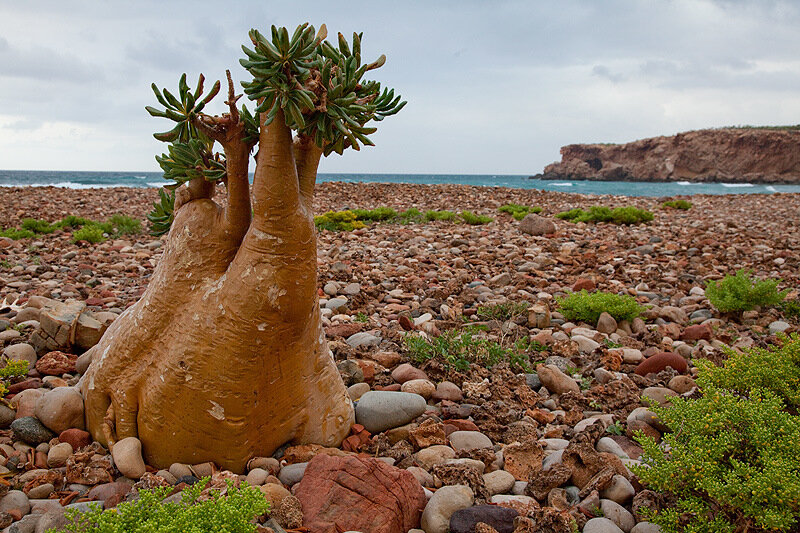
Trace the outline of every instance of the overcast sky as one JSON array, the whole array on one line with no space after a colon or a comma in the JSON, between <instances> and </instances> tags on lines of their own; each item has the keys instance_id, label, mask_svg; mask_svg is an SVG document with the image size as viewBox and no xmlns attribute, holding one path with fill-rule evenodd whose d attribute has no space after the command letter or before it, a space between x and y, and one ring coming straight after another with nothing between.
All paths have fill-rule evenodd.
<instances>
[{"instance_id":1,"label":"overcast sky","mask_svg":"<svg viewBox=\"0 0 800 533\"><path fill-rule=\"evenodd\" d=\"M182 71L195 81L199 72L218 80L229 67L238 81L247 75L237 62L250 27L267 30L272 23L293 28L300 22L326 23L330 34L364 31L364 58L387 54L388 62L374 77L399 91L409 103L401 113L379 124L375 148L328 157L321 163L320 172L534 174L559 158L559 147L569 143L621 142L699 128L743 124L800 124L800 2L778 1L481 1L477 0L336 2L329 1L76 1L0 0L0 169L158 171L154 156L166 148L150 134L167 129L167 121L147 116L143 106L155 104L149 83L174 88Z\"/></svg>"}]
</instances>

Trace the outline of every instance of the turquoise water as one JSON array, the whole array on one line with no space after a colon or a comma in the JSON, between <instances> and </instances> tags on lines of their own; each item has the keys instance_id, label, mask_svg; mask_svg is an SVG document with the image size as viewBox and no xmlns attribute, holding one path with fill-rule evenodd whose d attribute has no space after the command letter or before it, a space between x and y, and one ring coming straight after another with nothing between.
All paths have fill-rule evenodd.
<instances>
[{"instance_id":1,"label":"turquoise water","mask_svg":"<svg viewBox=\"0 0 800 533\"><path fill-rule=\"evenodd\" d=\"M478 186L494 186L601 195L654 196L668 196L702 194L761 193L789 192L800 193L800 185L782 185L664 182L651 183L639 182L557 181L531 179L527 176L515 175L405 174L323 174L318 175L319 182L331 181L430 184L460 184ZM167 183L159 172L91 172L69 171L0 171L0 186L57 186L81 189L119 186L132 187L159 187Z\"/></svg>"}]
</instances>

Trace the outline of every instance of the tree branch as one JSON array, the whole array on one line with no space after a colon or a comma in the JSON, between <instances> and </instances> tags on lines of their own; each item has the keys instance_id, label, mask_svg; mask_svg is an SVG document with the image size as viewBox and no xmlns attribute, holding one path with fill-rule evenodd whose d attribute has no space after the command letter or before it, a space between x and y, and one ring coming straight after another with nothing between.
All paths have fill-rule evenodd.
<instances>
[{"instance_id":1,"label":"tree branch","mask_svg":"<svg viewBox=\"0 0 800 533\"><path fill-rule=\"evenodd\" d=\"M274 119L269 126L265 126L266 113L261 113L261 124L257 157L257 163L253 188L254 202L254 214L257 222L262 222L268 219L279 219L289 212L294 211L299 207L299 186L293 150L291 130L287 127L283 111L279 109Z\"/></svg>"},{"instance_id":2,"label":"tree branch","mask_svg":"<svg viewBox=\"0 0 800 533\"><path fill-rule=\"evenodd\" d=\"M298 135L294 142L294 147L299 185L301 198L306 208L311 211L317 172L323 150L316 145L312 137L305 135Z\"/></svg>"}]
</instances>

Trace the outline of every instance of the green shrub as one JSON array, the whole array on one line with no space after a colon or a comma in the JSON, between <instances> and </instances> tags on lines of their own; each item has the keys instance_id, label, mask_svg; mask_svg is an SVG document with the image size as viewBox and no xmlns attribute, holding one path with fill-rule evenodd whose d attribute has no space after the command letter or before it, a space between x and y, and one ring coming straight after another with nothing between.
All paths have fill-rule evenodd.
<instances>
[{"instance_id":1,"label":"green shrub","mask_svg":"<svg viewBox=\"0 0 800 533\"><path fill-rule=\"evenodd\" d=\"M493 218L485 215L479 215L475 214L470 211L462 211L459 215L465 223L472 225L481 225L489 223L493 221Z\"/></svg>"},{"instance_id":2,"label":"green shrub","mask_svg":"<svg viewBox=\"0 0 800 533\"><path fill-rule=\"evenodd\" d=\"M652 221L654 217L653 213L632 206L611 208L602 206L593 206L587 211L577 208L556 214L555 217L564 220L570 221L575 223L582 222L588 223L607 222L626 225L637 224Z\"/></svg>"},{"instance_id":3,"label":"green shrub","mask_svg":"<svg viewBox=\"0 0 800 533\"><path fill-rule=\"evenodd\" d=\"M422 212L415 208L411 208L398 214L398 219L401 224L409 224L413 222L419 222L423 220L423 216Z\"/></svg>"},{"instance_id":4,"label":"green shrub","mask_svg":"<svg viewBox=\"0 0 800 533\"><path fill-rule=\"evenodd\" d=\"M12 380L25 377L28 373L29 365L28 361L22 360L8 360L2 368L0 368L0 399L4 398L9 391L8 386Z\"/></svg>"},{"instance_id":5,"label":"green shrub","mask_svg":"<svg viewBox=\"0 0 800 533\"><path fill-rule=\"evenodd\" d=\"M800 319L800 299L795 299L793 300L788 300L781 302L780 306L781 310L786 318L793 319Z\"/></svg>"},{"instance_id":6,"label":"green shrub","mask_svg":"<svg viewBox=\"0 0 800 533\"><path fill-rule=\"evenodd\" d=\"M78 228L82 226L91 222L90 220L74 215L68 215L58 222L53 225L60 228Z\"/></svg>"},{"instance_id":7,"label":"green shrub","mask_svg":"<svg viewBox=\"0 0 800 533\"><path fill-rule=\"evenodd\" d=\"M79 229L72 233L72 241L74 242L85 241L96 244L106 240L105 233L101 227L93 225L87 225Z\"/></svg>"},{"instance_id":8,"label":"green shrub","mask_svg":"<svg viewBox=\"0 0 800 533\"><path fill-rule=\"evenodd\" d=\"M583 321L590 324L596 324L601 314L606 311L618 321L626 320L630 321L637 317L645 310L637 303L634 298L628 295L621 295L605 292L596 292L590 293L584 290L577 293L573 293L565 297L557 299L557 303L565 319L572 321Z\"/></svg>"},{"instance_id":9,"label":"green shrub","mask_svg":"<svg viewBox=\"0 0 800 533\"><path fill-rule=\"evenodd\" d=\"M446 366L459 371L467 371L472 363L489 368L501 362L508 362L515 371L531 372L530 359L526 352L533 351L540 352L538 343L530 343L527 338L521 339L508 348L497 342L479 336L482 330L476 327L467 327L460 331L454 330L446 331L439 336L430 340L416 335L405 336L404 343L409 356L413 361L420 363L436 358Z\"/></svg>"},{"instance_id":10,"label":"green shrub","mask_svg":"<svg viewBox=\"0 0 800 533\"><path fill-rule=\"evenodd\" d=\"M218 491L212 491L210 500L198 501L201 492L210 478L205 478L194 485L183 490L180 502L162 502L174 487L164 487L151 490L139 490L139 500L120 503L115 509L104 511L97 505L93 505L90 511L83 513L77 510L66 511L70 523L60 531L72 533L148 533L155 532L164 533L215 532L238 533L252 533L258 529L250 520L265 513L269 506L262 494L257 488L246 486L237 489L230 483L224 496ZM47 533L57 533L52 529Z\"/></svg>"},{"instance_id":11,"label":"green shrub","mask_svg":"<svg viewBox=\"0 0 800 533\"><path fill-rule=\"evenodd\" d=\"M141 232L141 222L138 220L126 215L116 214L111 217L108 222L112 225L115 230L115 234L119 235L138 234Z\"/></svg>"},{"instance_id":12,"label":"green shrub","mask_svg":"<svg viewBox=\"0 0 800 533\"><path fill-rule=\"evenodd\" d=\"M777 287L781 280L761 280L751 277L751 271L742 268L734 275L727 275L720 281L709 281L706 286L705 293L711 304L721 312L725 313L751 310L758 306L774 306L782 302L789 290L778 292Z\"/></svg>"},{"instance_id":13,"label":"green shrub","mask_svg":"<svg viewBox=\"0 0 800 533\"><path fill-rule=\"evenodd\" d=\"M517 316L523 315L527 312L528 306L528 302L508 302L501 304L497 304L486 306L479 306L476 313L479 318L483 320L498 320L505 321Z\"/></svg>"},{"instance_id":14,"label":"green shrub","mask_svg":"<svg viewBox=\"0 0 800 533\"><path fill-rule=\"evenodd\" d=\"M0 237L4 237L9 238L13 240L17 240L36 237L35 233L29 230L23 229L11 228L0 231Z\"/></svg>"},{"instance_id":15,"label":"green shrub","mask_svg":"<svg viewBox=\"0 0 800 533\"><path fill-rule=\"evenodd\" d=\"M684 210L688 210L692 208L692 203L686 200L670 200L672 201L667 201L662 204L662 207L666 208L670 208Z\"/></svg>"},{"instance_id":16,"label":"green shrub","mask_svg":"<svg viewBox=\"0 0 800 533\"><path fill-rule=\"evenodd\" d=\"M640 434L636 437L643 447L642 465L632 468L643 483L653 489L667 493L675 504L660 511L647 513L649 520L661 526L666 533L692 532L701 533L729 533L744 531L740 525L751 524L745 531L794 531L800 517L800 455L796 449L800 438L800 418L786 412L780 399L767 390L755 389L745 398L711 387L706 387L700 399L671 398L672 406L665 408L653 406L653 410L672 431L664 436L661 447L650 437Z\"/></svg>"},{"instance_id":17,"label":"green shrub","mask_svg":"<svg viewBox=\"0 0 800 533\"><path fill-rule=\"evenodd\" d=\"M777 396L796 414L800 411L800 336L795 334L781 339L782 345L766 348L754 348L743 350L742 354L729 348L724 350L728 357L724 362L724 366L718 366L707 360L698 360L693 363L701 369L696 383L702 388L712 387L746 396L756 389L767 389Z\"/></svg>"},{"instance_id":18,"label":"green shrub","mask_svg":"<svg viewBox=\"0 0 800 533\"><path fill-rule=\"evenodd\" d=\"M351 231L355 229L365 228L365 224L357 219L356 213L349 211L337 211L339 212L330 211L322 215L314 217L315 224L318 230L341 231Z\"/></svg>"},{"instance_id":19,"label":"green shrub","mask_svg":"<svg viewBox=\"0 0 800 533\"><path fill-rule=\"evenodd\" d=\"M397 213L394 209L387 207L379 207L371 210L361 209L352 209L351 211L356 215L356 219L361 221L374 222L391 220L397 217Z\"/></svg>"},{"instance_id":20,"label":"green shrub","mask_svg":"<svg viewBox=\"0 0 800 533\"><path fill-rule=\"evenodd\" d=\"M44 220L39 220L31 218L24 218L21 223L22 230L28 230L38 234L48 234L54 232L57 228L48 222Z\"/></svg>"},{"instance_id":21,"label":"green shrub","mask_svg":"<svg viewBox=\"0 0 800 533\"><path fill-rule=\"evenodd\" d=\"M506 213L512 215L514 219L519 220L532 213L537 214L542 212L542 207L536 207L526 206L510 203L502 206L498 209L502 213Z\"/></svg>"},{"instance_id":22,"label":"green shrub","mask_svg":"<svg viewBox=\"0 0 800 533\"><path fill-rule=\"evenodd\" d=\"M447 221L451 222L456 220L458 216L457 214L451 211L443 210L444 211L427 210L424 215L425 221Z\"/></svg>"}]
</instances>

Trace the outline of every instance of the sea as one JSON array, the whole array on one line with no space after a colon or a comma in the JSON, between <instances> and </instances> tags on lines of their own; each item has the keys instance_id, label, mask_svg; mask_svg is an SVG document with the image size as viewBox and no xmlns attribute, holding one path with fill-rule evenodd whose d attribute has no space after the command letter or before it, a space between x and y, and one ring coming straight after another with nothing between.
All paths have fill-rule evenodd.
<instances>
[{"instance_id":1,"label":"sea","mask_svg":"<svg viewBox=\"0 0 800 533\"><path fill-rule=\"evenodd\" d=\"M507 187L525 189L534 189L598 195L615 195L661 197L701 194L721 195L726 194L746 194L800 193L800 185L779 185L740 183L691 183L686 181L672 182L588 181L583 180L565 181L533 179L524 175L428 174L373 174L319 173L318 182L337 181L355 183L459 184L486 187ZM37 187L52 186L79 189L117 187L121 186L142 188L160 187L168 183L159 172L40 171L0 170L0 186L12 187L25 186Z\"/></svg>"}]
</instances>

